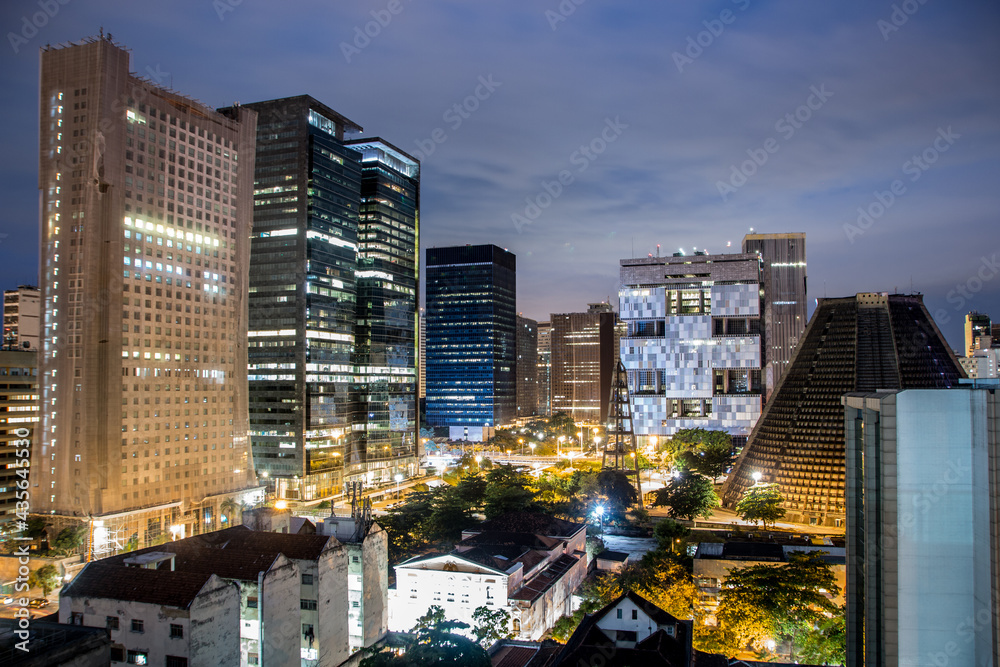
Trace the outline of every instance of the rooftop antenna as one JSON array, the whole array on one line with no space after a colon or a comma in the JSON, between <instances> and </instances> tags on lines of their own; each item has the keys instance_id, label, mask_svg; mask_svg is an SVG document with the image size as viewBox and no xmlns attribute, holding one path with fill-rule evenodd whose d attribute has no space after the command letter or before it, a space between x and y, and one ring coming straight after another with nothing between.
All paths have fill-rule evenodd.
<instances>
[{"instance_id":1,"label":"rooftop antenna","mask_svg":"<svg viewBox=\"0 0 1000 667\"><path fill-rule=\"evenodd\" d=\"M657 251L656 255L658 259L660 256L660 244L657 244L656 247Z\"/></svg>"}]
</instances>

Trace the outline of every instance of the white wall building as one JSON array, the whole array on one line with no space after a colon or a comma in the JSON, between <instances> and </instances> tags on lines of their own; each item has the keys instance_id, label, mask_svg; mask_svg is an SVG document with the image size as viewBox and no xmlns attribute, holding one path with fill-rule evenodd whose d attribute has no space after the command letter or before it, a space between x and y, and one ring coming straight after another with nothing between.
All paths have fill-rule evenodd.
<instances>
[{"instance_id":1,"label":"white wall building","mask_svg":"<svg viewBox=\"0 0 1000 667\"><path fill-rule=\"evenodd\" d=\"M3 345L26 350L38 351L39 347L40 315L40 292L38 288L33 286L21 285L15 290L4 290L3 313Z\"/></svg>"}]
</instances>

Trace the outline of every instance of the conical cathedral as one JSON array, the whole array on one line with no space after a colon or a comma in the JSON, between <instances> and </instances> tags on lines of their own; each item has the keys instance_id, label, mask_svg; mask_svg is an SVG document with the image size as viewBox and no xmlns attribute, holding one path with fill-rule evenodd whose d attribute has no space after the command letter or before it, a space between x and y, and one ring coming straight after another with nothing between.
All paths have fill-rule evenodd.
<instances>
[{"instance_id":1,"label":"conical cathedral","mask_svg":"<svg viewBox=\"0 0 1000 667\"><path fill-rule=\"evenodd\" d=\"M784 376L771 397L723 487L723 505L733 507L753 482L752 473L761 472L761 482L778 483L785 500L786 520L813 525L842 526L845 516L845 455L843 394L851 392L897 389L951 387L966 375L927 311L920 295L890 295L886 293L860 293L853 297L821 299Z\"/></svg>"}]
</instances>

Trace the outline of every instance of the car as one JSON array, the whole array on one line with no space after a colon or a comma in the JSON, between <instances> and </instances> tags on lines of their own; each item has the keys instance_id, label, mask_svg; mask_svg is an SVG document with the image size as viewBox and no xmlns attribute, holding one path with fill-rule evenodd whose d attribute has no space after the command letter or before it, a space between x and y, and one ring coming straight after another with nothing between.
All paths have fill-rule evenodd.
<instances>
[{"instance_id":1,"label":"car","mask_svg":"<svg viewBox=\"0 0 1000 667\"><path fill-rule=\"evenodd\" d=\"M42 608L47 607L50 603L49 599L43 598L34 598L29 602L29 606L33 608Z\"/></svg>"},{"instance_id":2,"label":"car","mask_svg":"<svg viewBox=\"0 0 1000 667\"><path fill-rule=\"evenodd\" d=\"M9 605L13 603L15 599L11 596L3 596L2 603L5 605Z\"/></svg>"}]
</instances>

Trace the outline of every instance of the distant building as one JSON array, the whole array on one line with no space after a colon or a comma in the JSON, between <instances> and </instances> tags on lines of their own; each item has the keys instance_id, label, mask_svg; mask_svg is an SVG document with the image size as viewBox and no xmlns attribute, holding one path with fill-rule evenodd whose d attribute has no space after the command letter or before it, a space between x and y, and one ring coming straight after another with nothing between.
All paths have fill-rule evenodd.
<instances>
[{"instance_id":1,"label":"distant building","mask_svg":"<svg viewBox=\"0 0 1000 667\"><path fill-rule=\"evenodd\" d=\"M633 406L633 429L642 440L654 436L671 436L680 429L697 428L725 430L736 438L747 437L760 415L763 400L762 297L762 259L755 253L709 255L699 251L692 255L677 253L671 257L649 257L621 260L620 318L628 325L627 336L621 339L621 357L627 371Z\"/></svg>"},{"instance_id":2,"label":"distant building","mask_svg":"<svg viewBox=\"0 0 1000 667\"><path fill-rule=\"evenodd\" d=\"M770 395L779 382L791 359L808 321L806 242L805 233L779 233L775 234L749 234L744 237L742 247L743 253L758 253L763 260L764 324L763 328L765 372L763 381L766 397Z\"/></svg>"},{"instance_id":3,"label":"distant building","mask_svg":"<svg viewBox=\"0 0 1000 667\"><path fill-rule=\"evenodd\" d=\"M972 356L966 357L960 357L958 360L966 374L971 379L986 379L998 377L998 367L1000 367L1000 348L989 347L985 349L978 349L974 350ZM992 337L985 337L988 341ZM983 337L976 339L982 341Z\"/></svg>"},{"instance_id":4,"label":"distant building","mask_svg":"<svg viewBox=\"0 0 1000 667\"><path fill-rule=\"evenodd\" d=\"M38 444L37 428L39 419L38 358L37 350L0 350L0 533L12 529L20 490L20 500L25 497L24 491L18 488L17 481L27 480L31 449Z\"/></svg>"},{"instance_id":5,"label":"distant building","mask_svg":"<svg viewBox=\"0 0 1000 667\"><path fill-rule=\"evenodd\" d=\"M426 255L427 388L426 416L429 426L448 428L452 439L483 440L497 426L511 422L516 416L516 259L514 254L492 245L427 248Z\"/></svg>"},{"instance_id":6,"label":"distant building","mask_svg":"<svg viewBox=\"0 0 1000 667\"><path fill-rule=\"evenodd\" d=\"M607 419L612 378L619 354L615 346L615 328L617 317L609 303L593 303L585 313L550 314L551 373L550 377L552 412L566 412L577 422L602 423Z\"/></svg>"},{"instance_id":7,"label":"distant building","mask_svg":"<svg viewBox=\"0 0 1000 667\"><path fill-rule=\"evenodd\" d=\"M418 397L423 400L426 396L426 317L422 308L419 315L419 392Z\"/></svg>"},{"instance_id":8,"label":"distant building","mask_svg":"<svg viewBox=\"0 0 1000 667\"><path fill-rule=\"evenodd\" d=\"M414 557L395 566L396 587L389 592L390 630L398 632L408 631L432 604L444 608L446 618L472 623L472 615L479 606L509 611L511 617L511 630L519 639L534 640L551 628L560 617L572 613L572 593L581 584L587 573L586 526L557 519L541 514L513 513L499 517L463 532L463 538L451 552Z\"/></svg>"},{"instance_id":9,"label":"distant building","mask_svg":"<svg viewBox=\"0 0 1000 667\"><path fill-rule=\"evenodd\" d=\"M965 344L965 356L969 357L973 356L973 352L980 347L977 344L977 338L984 336L991 336L992 332L991 319L989 315L981 314L976 311L972 311L966 315L964 324Z\"/></svg>"},{"instance_id":10,"label":"distant building","mask_svg":"<svg viewBox=\"0 0 1000 667\"><path fill-rule=\"evenodd\" d=\"M965 382L949 389L900 389L852 393L843 398L847 465L847 667L894 667L898 665L994 665L1000 650L1000 588L997 577L1000 557L997 550L1000 491L997 485L1000 451L997 392L1000 384L996 380Z\"/></svg>"},{"instance_id":11,"label":"distant building","mask_svg":"<svg viewBox=\"0 0 1000 667\"><path fill-rule=\"evenodd\" d=\"M300 665L310 667L340 664L349 657L348 622L348 552L336 538L318 535L296 535L253 531L243 527L235 527L91 562L60 593L59 622L107 629L111 639L111 662L154 665Z\"/></svg>"},{"instance_id":12,"label":"distant building","mask_svg":"<svg viewBox=\"0 0 1000 667\"><path fill-rule=\"evenodd\" d=\"M14 290L5 290L3 297L3 331L2 346L10 348L16 347L22 349L38 351L39 347L40 327L40 292L38 288L33 286L23 285Z\"/></svg>"},{"instance_id":13,"label":"distant building","mask_svg":"<svg viewBox=\"0 0 1000 667\"><path fill-rule=\"evenodd\" d=\"M843 605L846 587L845 549L843 545L808 545L804 544L749 541L728 541L724 543L700 543L694 556L692 575L699 590L698 602L699 614L711 623L715 623L715 614L719 601L719 596L731 569L764 564L778 566L787 564L790 553L817 551L825 552L824 560L831 566L841 593L830 599L836 604Z\"/></svg>"},{"instance_id":14,"label":"distant building","mask_svg":"<svg viewBox=\"0 0 1000 667\"><path fill-rule=\"evenodd\" d=\"M538 404L537 415L548 416L552 415L551 404L551 322L539 322L538 327L537 385L538 389Z\"/></svg>"},{"instance_id":15,"label":"distant building","mask_svg":"<svg viewBox=\"0 0 1000 667\"><path fill-rule=\"evenodd\" d=\"M722 488L722 500L726 507L733 507L754 482L753 473L760 473L764 482L779 484L787 513L785 521L843 528L845 519L844 448L841 397L850 392L882 389L951 387L964 375L959 363L927 311L920 296L861 293L851 297L820 300L779 388L768 402L761 417Z\"/></svg>"},{"instance_id":16,"label":"distant building","mask_svg":"<svg viewBox=\"0 0 1000 667\"><path fill-rule=\"evenodd\" d=\"M518 316L516 320L517 331L516 336L517 359L516 363L517 373L516 400L518 418L530 417L538 414L538 368L537 364L538 350L538 323L534 320Z\"/></svg>"}]
</instances>

